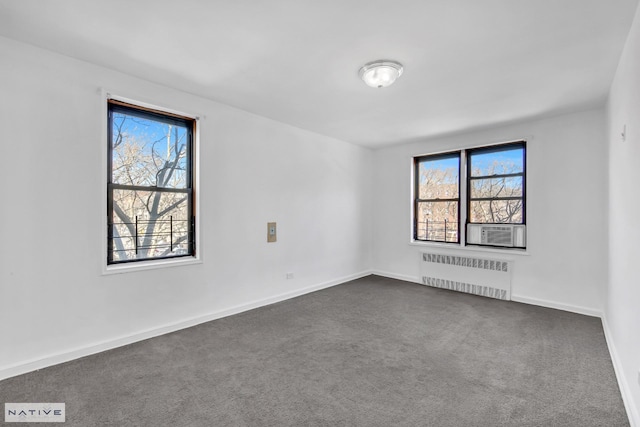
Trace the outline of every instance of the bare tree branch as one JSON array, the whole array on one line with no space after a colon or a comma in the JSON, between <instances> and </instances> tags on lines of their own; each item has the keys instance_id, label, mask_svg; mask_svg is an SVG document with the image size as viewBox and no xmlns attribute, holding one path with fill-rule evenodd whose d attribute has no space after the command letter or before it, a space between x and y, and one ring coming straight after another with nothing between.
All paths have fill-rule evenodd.
<instances>
[{"instance_id":1,"label":"bare tree branch","mask_svg":"<svg viewBox=\"0 0 640 427\"><path fill-rule=\"evenodd\" d=\"M188 236L189 235L184 235L180 237L173 242L173 246L175 246L187 240ZM171 252L171 248L167 248L164 252L160 254L160 256L164 256Z\"/></svg>"},{"instance_id":2,"label":"bare tree branch","mask_svg":"<svg viewBox=\"0 0 640 427\"><path fill-rule=\"evenodd\" d=\"M186 196L181 199L173 203L165 208L157 214L158 218L163 216L170 211L174 209L186 200L187 200L187 196Z\"/></svg>"},{"instance_id":3,"label":"bare tree branch","mask_svg":"<svg viewBox=\"0 0 640 427\"><path fill-rule=\"evenodd\" d=\"M118 203L114 202L113 205L114 211L121 221L127 228L131 236L135 236L136 232L135 227L132 220L121 208Z\"/></svg>"}]
</instances>

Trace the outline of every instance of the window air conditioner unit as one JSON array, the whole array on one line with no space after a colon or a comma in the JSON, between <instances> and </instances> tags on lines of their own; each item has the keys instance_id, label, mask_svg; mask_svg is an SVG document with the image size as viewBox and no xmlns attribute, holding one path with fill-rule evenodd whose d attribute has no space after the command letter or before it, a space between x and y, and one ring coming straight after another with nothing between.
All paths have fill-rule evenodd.
<instances>
[{"instance_id":1,"label":"window air conditioner unit","mask_svg":"<svg viewBox=\"0 0 640 427\"><path fill-rule=\"evenodd\" d=\"M467 243L472 244L508 247L518 247L522 248L526 247L526 225L504 224L467 224Z\"/></svg>"}]
</instances>

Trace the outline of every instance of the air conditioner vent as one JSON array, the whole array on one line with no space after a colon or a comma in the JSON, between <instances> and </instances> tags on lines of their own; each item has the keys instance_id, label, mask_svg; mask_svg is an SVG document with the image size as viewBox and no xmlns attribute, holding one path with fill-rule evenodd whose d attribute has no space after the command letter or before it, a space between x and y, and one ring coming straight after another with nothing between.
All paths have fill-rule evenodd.
<instances>
[{"instance_id":1,"label":"air conditioner vent","mask_svg":"<svg viewBox=\"0 0 640 427\"><path fill-rule=\"evenodd\" d=\"M487 244L505 246L512 246L513 242L513 229L510 227L482 227L481 234L481 239L483 244Z\"/></svg>"},{"instance_id":2,"label":"air conditioner vent","mask_svg":"<svg viewBox=\"0 0 640 427\"><path fill-rule=\"evenodd\" d=\"M522 248L526 247L526 226L517 224L468 224L467 229L467 243L472 244L507 247L517 247Z\"/></svg>"}]
</instances>

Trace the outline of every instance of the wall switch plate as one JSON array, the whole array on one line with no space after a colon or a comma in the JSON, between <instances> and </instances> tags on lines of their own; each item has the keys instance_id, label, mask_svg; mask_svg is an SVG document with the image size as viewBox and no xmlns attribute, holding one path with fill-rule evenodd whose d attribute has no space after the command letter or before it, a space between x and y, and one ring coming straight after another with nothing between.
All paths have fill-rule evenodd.
<instances>
[{"instance_id":1,"label":"wall switch plate","mask_svg":"<svg viewBox=\"0 0 640 427\"><path fill-rule=\"evenodd\" d=\"M276 222L268 222L267 225L267 242L275 242L277 241L277 237Z\"/></svg>"}]
</instances>

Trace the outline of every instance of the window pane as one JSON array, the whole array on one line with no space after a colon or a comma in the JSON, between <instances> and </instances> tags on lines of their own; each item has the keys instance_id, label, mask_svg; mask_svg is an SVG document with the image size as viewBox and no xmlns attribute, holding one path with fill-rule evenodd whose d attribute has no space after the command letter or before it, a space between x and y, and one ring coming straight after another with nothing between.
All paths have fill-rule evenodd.
<instances>
[{"instance_id":1,"label":"window pane","mask_svg":"<svg viewBox=\"0 0 640 427\"><path fill-rule=\"evenodd\" d=\"M440 158L433 160L423 160L419 162L418 174L419 172L418 182L419 192L416 198L423 199L446 199L459 197L459 157L456 155L452 157Z\"/></svg>"},{"instance_id":2,"label":"window pane","mask_svg":"<svg viewBox=\"0 0 640 427\"><path fill-rule=\"evenodd\" d=\"M471 189L471 198L484 198L507 197L522 197L523 193L523 177L504 177L502 178L480 179L472 180L470 181Z\"/></svg>"},{"instance_id":3,"label":"window pane","mask_svg":"<svg viewBox=\"0 0 640 427\"><path fill-rule=\"evenodd\" d=\"M187 188L187 161L188 129L184 126L173 123L167 123L149 118L131 115L115 110L112 117L112 171L111 182L117 184L144 186L152 186L164 188Z\"/></svg>"},{"instance_id":4,"label":"window pane","mask_svg":"<svg viewBox=\"0 0 640 427\"><path fill-rule=\"evenodd\" d=\"M471 176L488 176L500 174L518 173L522 173L524 168L524 147L515 147L508 149L499 149L495 151L472 153L470 154L471 168Z\"/></svg>"},{"instance_id":5,"label":"window pane","mask_svg":"<svg viewBox=\"0 0 640 427\"><path fill-rule=\"evenodd\" d=\"M470 201L470 222L475 223L513 223L522 224L522 199L517 200L504 200L482 201Z\"/></svg>"},{"instance_id":6,"label":"window pane","mask_svg":"<svg viewBox=\"0 0 640 427\"><path fill-rule=\"evenodd\" d=\"M112 233L113 231L113 261L119 261L187 254L192 253L189 246L188 193L122 190L113 191L113 203L114 207ZM136 234L137 236L137 254L136 251Z\"/></svg>"},{"instance_id":7,"label":"window pane","mask_svg":"<svg viewBox=\"0 0 640 427\"><path fill-rule=\"evenodd\" d=\"M417 211L416 236L417 240L425 240L449 242L458 242L458 201L448 201L446 202L419 202Z\"/></svg>"}]
</instances>

